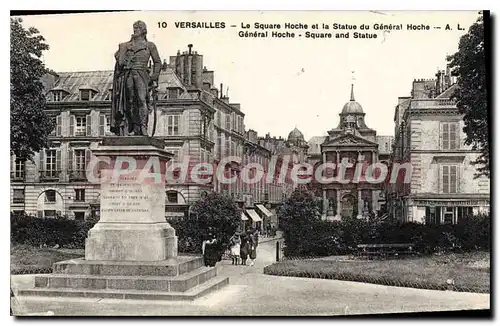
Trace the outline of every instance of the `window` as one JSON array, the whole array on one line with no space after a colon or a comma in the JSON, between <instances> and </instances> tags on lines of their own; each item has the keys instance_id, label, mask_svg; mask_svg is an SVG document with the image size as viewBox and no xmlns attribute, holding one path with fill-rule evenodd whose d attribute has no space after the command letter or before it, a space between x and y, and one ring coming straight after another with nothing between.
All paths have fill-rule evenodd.
<instances>
[{"instance_id":1,"label":"window","mask_svg":"<svg viewBox=\"0 0 500 326\"><path fill-rule=\"evenodd\" d=\"M226 117L225 125L225 129L230 130L231 128L231 116L230 114L226 114L225 119Z\"/></svg>"},{"instance_id":2,"label":"window","mask_svg":"<svg viewBox=\"0 0 500 326\"><path fill-rule=\"evenodd\" d=\"M445 193L457 193L458 191L458 180L457 176L458 172L458 167L453 165L449 166L442 166L442 192Z\"/></svg>"},{"instance_id":3,"label":"window","mask_svg":"<svg viewBox=\"0 0 500 326\"><path fill-rule=\"evenodd\" d=\"M55 203L56 201L56 194L55 190L46 190L45 193L45 202L48 203Z\"/></svg>"},{"instance_id":4,"label":"window","mask_svg":"<svg viewBox=\"0 0 500 326\"><path fill-rule=\"evenodd\" d=\"M459 140L458 123L442 123L441 126L442 149L447 150L451 150L458 149L459 147Z\"/></svg>"},{"instance_id":5,"label":"window","mask_svg":"<svg viewBox=\"0 0 500 326\"><path fill-rule=\"evenodd\" d=\"M221 127L221 112L219 111L217 111L216 120L217 118L217 126Z\"/></svg>"},{"instance_id":6,"label":"window","mask_svg":"<svg viewBox=\"0 0 500 326\"><path fill-rule=\"evenodd\" d=\"M86 201L85 200L85 189L75 189L75 201L82 202Z\"/></svg>"},{"instance_id":7,"label":"window","mask_svg":"<svg viewBox=\"0 0 500 326\"><path fill-rule=\"evenodd\" d=\"M167 118L167 134L168 136L172 136L179 135L179 127L180 115L168 115Z\"/></svg>"},{"instance_id":8,"label":"window","mask_svg":"<svg viewBox=\"0 0 500 326\"><path fill-rule=\"evenodd\" d=\"M53 101L58 102L63 100L64 96L63 92L61 91L55 91L51 92L53 93Z\"/></svg>"},{"instance_id":9,"label":"window","mask_svg":"<svg viewBox=\"0 0 500 326\"><path fill-rule=\"evenodd\" d=\"M177 148L167 148L166 151L173 154L172 160L177 162L180 161L179 154L180 154L180 150Z\"/></svg>"},{"instance_id":10,"label":"window","mask_svg":"<svg viewBox=\"0 0 500 326\"><path fill-rule=\"evenodd\" d=\"M81 172L85 171L86 166L85 155L85 150L83 150L79 149L81 150L76 150L74 151L75 159L75 167L77 172Z\"/></svg>"},{"instance_id":11,"label":"window","mask_svg":"<svg viewBox=\"0 0 500 326\"><path fill-rule=\"evenodd\" d=\"M44 213L45 218L55 218L56 216L56 211L54 210L45 210Z\"/></svg>"},{"instance_id":12,"label":"window","mask_svg":"<svg viewBox=\"0 0 500 326\"><path fill-rule=\"evenodd\" d=\"M110 117L106 116L104 117L106 118L104 118L106 122L106 128L105 133L110 133Z\"/></svg>"},{"instance_id":13,"label":"window","mask_svg":"<svg viewBox=\"0 0 500 326\"><path fill-rule=\"evenodd\" d=\"M75 116L76 124L75 136L85 136L86 134L86 117L84 116Z\"/></svg>"},{"instance_id":14,"label":"window","mask_svg":"<svg viewBox=\"0 0 500 326\"><path fill-rule=\"evenodd\" d=\"M13 189L13 203L15 204L24 203L25 199L25 190L23 189Z\"/></svg>"},{"instance_id":15,"label":"window","mask_svg":"<svg viewBox=\"0 0 500 326\"><path fill-rule=\"evenodd\" d=\"M171 204L177 204L178 202L178 193L175 191L168 191L167 194L167 202Z\"/></svg>"},{"instance_id":16,"label":"window","mask_svg":"<svg viewBox=\"0 0 500 326\"><path fill-rule=\"evenodd\" d=\"M24 179L25 171L25 161L20 159L16 159L15 163L15 167L14 176L16 179Z\"/></svg>"},{"instance_id":17,"label":"window","mask_svg":"<svg viewBox=\"0 0 500 326\"><path fill-rule=\"evenodd\" d=\"M75 212L74 211L75 220L84 221L85 219L85 212L79 211Z\"/></svg>"},{"instance_id":18,"label":"window","mask_svg":"<svg viewBox=\"0 0 500 326\"><path fill-rule=\"evenodd\" d=\"M457 221L460 222L464 219L467 218L469 218L473 216L473 207L458 207Z\"/></svg>"},{"instance_id":19,"label":"window","mask_svg":"<svg viewBox=\"0 0 500 326\"><path fill-rule=\"evenodd\" d=\"M80 93L80 100L83 101L89 101L91 97L91 90L81 90Z\"/></svg>"},{"instance_id":20,"label":"window","mask_svg":"<svg viewBox=\"0 0 500 326\"><path fill-rule=\"evenodd\" d=\"M443 220L444 224L453 224L454 222L454 207L447 207L444 209L444 213Z\"/></svg>"},{"instance_id":21,"label":"window","mask_svg":"<svg viewBox=\"0 0 500 326\"><path fill-rule=\"evenodd\" d=\"M56 150L47 150L46 164L45 167L46 171L46 176L49 177L57 177L56 164Z\"/></svg>"},{"instance_id":22,"label":"window","mask_svg":"<svg viewBox=\"0 0 500 326\"><path fill-rule=\"evenodd\" d=\"M226 156L226 157L230 155L230 144L231 144L229 139L226 139L225 141L225 145L224 156Z\"/></svg>"}]
</instances>

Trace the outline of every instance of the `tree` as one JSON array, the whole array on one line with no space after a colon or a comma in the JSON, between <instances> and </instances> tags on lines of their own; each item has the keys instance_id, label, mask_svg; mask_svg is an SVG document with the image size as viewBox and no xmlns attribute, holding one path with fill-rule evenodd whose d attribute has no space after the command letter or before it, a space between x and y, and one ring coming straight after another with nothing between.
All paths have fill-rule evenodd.
<instances>
[{"instance_id":1,"label":"tree","mask_svg":"<svg viewBox=\"0 0 500 326\"><path fill-rule=\"evenodd\" d=\"M459 112L464 115L464 119L465 125L463 130L466 135L465 143L472 146L473 150L478 150L482 153L472 164L476 165L478 171L475 177L484 176L490 177L490 163L489 122L486 82L487 74L484 50L485 46L484 29L484 23L482 15L470 28L467 34L461 37L458 51L447 58L450 63L450 67L452 70L452 75L457 76L457 87L451 98L456 101Z\"/></svg>"},{"instance_id":2,"label":"tree","mask_svg":"<svg viewBox=\"0 0 500 326\"><path fill-rule=\"evenodd\" d=\"M22 160L32 159L34 153L48 147L48 136L54 128L54 124L44 111L45 101L44 88L41 80L47 70L40 59L43 51L49 49L43 37L36 28L32 27L25 29L22 25L22 18L11 18L10 74L10 81L11 95L10 104L11 110L10 114L11 132L11 154Z\"/></svg>"},{"instance_id":3,"label":"tree","mask_svg":"<svg viewBox=\"0 0 500 326\"><path fill-rule=\"evenodd\" d=\"M310 191L301 187L296 189L277 209L277 215L279 224L279 228L283 231L285 247L285 255L307 255L311 253L312 244L322 239L318 239L319 233L319 229L321 218L321 201Z\"/></svg>"},{"instance_id":4,"label":"tree","mask_svg":"<svg viewBox=\"0 0 500 326\"><path fill-rule=\"evenodd\" d=\"M229 197L214 192L192 204L190 216L185 219L183 225L183 237L190 239L194 247L191 251L200 252L202 241L207 238L208 234L211 233L214 235L218 242L221 255L228 246L230 242L230 238L235 234L241 221L241 215L235 202Z\"/></svg>"}]
</instances>

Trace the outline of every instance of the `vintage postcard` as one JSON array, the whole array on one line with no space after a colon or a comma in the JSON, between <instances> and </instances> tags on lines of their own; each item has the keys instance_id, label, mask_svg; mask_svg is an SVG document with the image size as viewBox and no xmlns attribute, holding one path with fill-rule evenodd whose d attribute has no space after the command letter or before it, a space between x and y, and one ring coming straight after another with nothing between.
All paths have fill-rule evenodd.
<instances>
[{"instance_id":1,"label":"vintage postcard","mask_svg":"<svg viewBox=\"0 0 500 326\"><path fill-rule=\"evenodd\" d=\"M10 148L11 316L335 316L424 313L490 315L490 145L489 141L491 29L489 11L148 11L44 14L12 13L10 20Z\"/></svg>"}]
</instances>

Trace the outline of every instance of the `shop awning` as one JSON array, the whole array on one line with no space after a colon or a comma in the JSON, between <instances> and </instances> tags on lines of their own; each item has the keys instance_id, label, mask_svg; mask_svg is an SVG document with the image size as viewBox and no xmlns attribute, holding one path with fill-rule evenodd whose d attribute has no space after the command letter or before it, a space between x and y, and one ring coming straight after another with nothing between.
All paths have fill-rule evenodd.
<instances>
[{"instance_id":1,"label":"shop awning","mask_svg":"<svg viewBox=\"0 0 500 326\"><path fill-rule=\"evenodd\" d=\"M261 220L261 219L255 210L251 209L247 209L246 211L247 213L254 222L260 222Z\"/></svg>"},{"instance_id":2,"label":"shop awning","mask_svg":"<svg viewBox=\"0 0 500 326\"><path fill-rule=\"evenodd\" d=\"M241 220L245 221L248 220L248 219L244 212L241 212Z\"/></svg>"},{"instance_id":3,"label":"shop awning","mask_svg":"<svg viewBox=\"0 0 500 326\"><path fill-rule=\"evenodd\" d=\"M265 216L269 218L270 217L273 215L266 207L260 204L257 204L256 206Z\"/></svg>"}]
</instances>

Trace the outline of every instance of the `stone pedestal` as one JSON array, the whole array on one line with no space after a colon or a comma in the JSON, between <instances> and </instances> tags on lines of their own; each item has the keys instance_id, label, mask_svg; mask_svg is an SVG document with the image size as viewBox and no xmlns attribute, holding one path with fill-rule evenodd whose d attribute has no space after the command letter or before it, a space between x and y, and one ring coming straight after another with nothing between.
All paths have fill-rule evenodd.
<instances>
[{"instance_id":1,"label":"stone pedestal","mask_svg":"<svg viewBox=\"0 0 500 326\"><path fill-rule=\"evenodd\" d=\"M166 164L171 155L164 150L163 141L144 137L110 137L103 140L103 144L92 151L101 162L94 171L100 171L101 184L100 205L100 220L89 232L85 248L85 259L76 259L55 263L51 274L36 277L34 288L20 290L19 295L71 297L119 298L124 299L191 300L224 286L230 281L227 277L217 276L217 267L205 267L201 256L178 256L176 231L165 221L165 180Z\"/></svg>"},{"instance_id":2,"label":"stone pedestal","mask_svg":"<svg viewBox=\"0 0 500 326\"><path fill-rule=\"evenodd\" d=\"M172 155L163 149L163 143L149 137L113 137L103 139L103 144L92 152L100 161L99 167L101 183L100 196L100 220L89 232L85 248L85 260L91 260L152 261L163 260L177 256L177 238L174 230L165 220L165 180L166 164Z\"/></svg>"}]
</instances>

